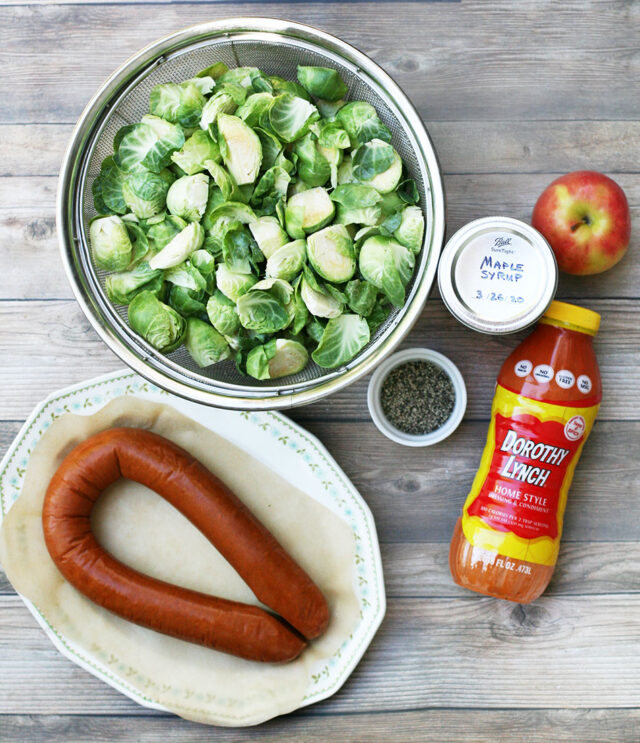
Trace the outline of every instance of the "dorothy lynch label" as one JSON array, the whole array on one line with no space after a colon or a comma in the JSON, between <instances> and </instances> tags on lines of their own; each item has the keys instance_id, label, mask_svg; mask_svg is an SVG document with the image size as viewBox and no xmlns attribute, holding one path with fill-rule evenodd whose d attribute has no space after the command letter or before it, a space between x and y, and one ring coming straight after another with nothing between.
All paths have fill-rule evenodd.
<instances>
[{"instance_id":1,"label":"dorothy lynch label","mask_svg":"<svg viewBox=\"0 0 640 743\"><path fill-rule=\"evenodd\" d=\"M552 470L532 464L528 464L518 461L516 457L520 457L554 466L560 466L566 457L570 454L570 450L536 441L526 437L518 435L513 429L509 429L499 450L511 454L499 474L504 477L539 487L544 486Z\"/></svg>"}]
</instances>

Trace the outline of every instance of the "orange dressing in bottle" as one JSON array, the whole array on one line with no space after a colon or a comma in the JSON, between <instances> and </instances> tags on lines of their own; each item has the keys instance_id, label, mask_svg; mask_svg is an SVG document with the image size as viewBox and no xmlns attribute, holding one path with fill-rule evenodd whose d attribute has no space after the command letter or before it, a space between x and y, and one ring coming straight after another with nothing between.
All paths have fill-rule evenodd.
<instances>
[{"instance_id":1,"label":"orange dressing in bottle","mask_svg":"<svg viewBox=\"0 0 640 743\"><path fill-rule=\"evenodd\" d=\"M600 315L590 310L560 302L552 302L533 333L520 344L504 363L498 376L487 440L478 471L453 534L449 559L452 576L459 585L484 594L522 603L530 603L541 595L551 579L557 558L568 491L581 451L593 425L601 399L601 380L592 341L599 327Z\"/></svg>"}]
</instances>

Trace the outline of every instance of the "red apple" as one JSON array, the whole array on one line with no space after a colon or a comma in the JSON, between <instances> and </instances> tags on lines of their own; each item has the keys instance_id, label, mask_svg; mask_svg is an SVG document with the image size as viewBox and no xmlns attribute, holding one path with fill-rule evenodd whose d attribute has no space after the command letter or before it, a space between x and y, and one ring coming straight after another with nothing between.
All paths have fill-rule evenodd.
<instances>
[{"instance_id":1,"label":"red apple","mask_svg":"<svg viewBox=\"0 0 640 743\"><path fill-rule=\"evenodd\" d=\"M583 275L600 273L612 267L624 256L630 242L630 213L626 196L618 184L606 175L593 171L576 171L560 177L554 181L543 191L534 208L532 218L532 226L542 233L553 249L560 269L571 274Z\"/></svg>"}]
</instances>

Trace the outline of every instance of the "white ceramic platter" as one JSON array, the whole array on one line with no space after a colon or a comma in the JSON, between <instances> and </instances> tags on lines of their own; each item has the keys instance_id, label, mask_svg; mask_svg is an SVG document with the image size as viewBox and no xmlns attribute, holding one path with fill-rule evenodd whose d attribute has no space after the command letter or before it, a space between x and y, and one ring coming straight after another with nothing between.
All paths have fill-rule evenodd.
<instances>
[{"instance_id":1,"label":"white ceramic platter","mask_svg":"<svg viewBox=\"0 0 640 743\"><path fill-rule=\"evenodd\" d=\"M20 494L29 455L42 435L56 418L68 412L80 415L91 415L117 396L129 395L148 401L167 404L240 447L294 485L304 481L306 493L333 512L352 529L356 541L354 589L360 605L360 621L350 637L331 658L310 669L307 689L301 707L329 697L342 686L364 653L383 619L386 606L381 559L374 522L369 508L344 473L319 440L281 414L273 412L244 412L216 409L188 401L170 394L127 369L92 379L54 393L36 407L25 423L0 464L0 523ZM91 652L90 648L78 646L66 639L28 599L20 597L59 651L80 666L140 704L151 708L165 709L162 705L141 694Z\"/></svg>"}]
</instances>

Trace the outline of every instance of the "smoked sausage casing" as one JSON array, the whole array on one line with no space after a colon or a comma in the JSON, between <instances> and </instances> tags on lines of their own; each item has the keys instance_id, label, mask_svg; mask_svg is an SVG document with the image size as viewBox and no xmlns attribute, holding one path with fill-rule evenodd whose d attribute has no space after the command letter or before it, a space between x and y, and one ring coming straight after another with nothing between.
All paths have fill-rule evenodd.
<instances>
[{"instance_id":1,"label":"smoked sausage casing","mask_svg":"<svg viewBox=\"0 0 640 743\"><path fill-rule=\"evenodd\" d=\"M54 475L46 492L43 510L43 526L46 545L55 564L69 582L96 603L133 622L164 633L250 659L275 662L291 660L301 652L306 643L280 619L258 607L214 597L157 580L128 567L106 552L94 538L89 515L103 490L121 477L133 480L153 489L191 521L210 541L243 578L261 602L275 611L306 639L313 639L326 630L330 612L321 591L246 506L216 477L195 458L174 443L145 429L113 428L94 435L71 451Z\"/></svg>"}]
</instances>

